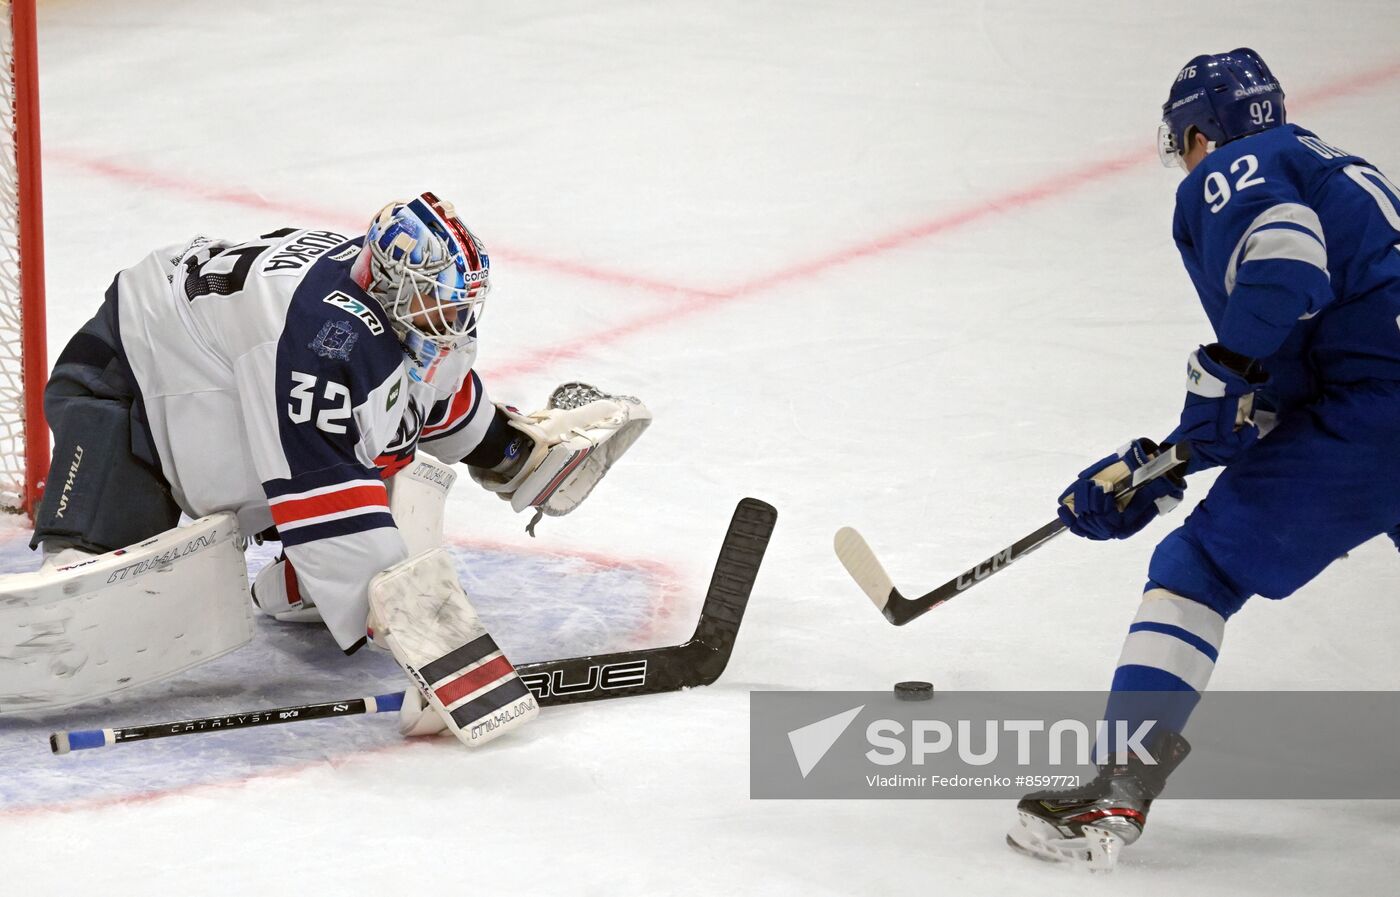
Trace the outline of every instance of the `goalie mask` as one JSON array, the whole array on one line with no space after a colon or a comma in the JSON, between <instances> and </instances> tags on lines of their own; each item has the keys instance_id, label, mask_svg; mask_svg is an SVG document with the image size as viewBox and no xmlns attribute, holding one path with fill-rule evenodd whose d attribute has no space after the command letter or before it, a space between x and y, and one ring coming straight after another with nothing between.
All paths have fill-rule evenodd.
<instances>
[{"instance_id":1,"label":"goalie mask","mask_svg":"<svg viewBox=\"0 0 1400 897\"><path fill-rule=\"evenodd\" d=\"M475 338L476 325L489 289L490 262L483 246L456 216L453 207L428 191L413 200L389 203L375 216L365 237L365 251L355 263L356 280L382 305L400 339L415 357L451 350Z\"/></svg>"}]
</instances>

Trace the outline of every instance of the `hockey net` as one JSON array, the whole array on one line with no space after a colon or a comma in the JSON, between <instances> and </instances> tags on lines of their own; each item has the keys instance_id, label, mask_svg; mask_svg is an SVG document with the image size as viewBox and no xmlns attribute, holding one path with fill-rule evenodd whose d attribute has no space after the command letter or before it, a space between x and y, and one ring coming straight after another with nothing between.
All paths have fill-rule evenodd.
<instances>
[{"instance_id":1,"label":"hockey net","mask_svg":"<svg viewBox=\"0 0 1400 897\"><path fill-rule=\"evenodd\" d=\"M35 0L0 0L0 145L0 508L33 514L48 467L49 441L42 414L42 390L47 370L43 293L42 221L40 192L35 21Z\"/></svg>"}]
</instances>

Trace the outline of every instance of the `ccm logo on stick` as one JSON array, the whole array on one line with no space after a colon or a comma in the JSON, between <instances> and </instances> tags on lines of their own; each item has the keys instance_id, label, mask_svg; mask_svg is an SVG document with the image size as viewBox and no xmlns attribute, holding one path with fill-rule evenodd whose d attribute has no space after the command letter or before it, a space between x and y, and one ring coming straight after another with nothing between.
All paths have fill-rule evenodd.
<instances>
[{"instance_id":1,"label":"ccm logo on stick","mask_svg":"<svg viewBox=\"0 0 1400 897\"><path fill-rule=\"evenodd\" d=\"M996 572L1014 560L1011 556L1012 549L1008 548L974 568L964 573L958 578L956 587L958 591L962 591L977 582Z\"/></svg>"},{"instance_id":2,"label":"ccm logo on stick","mask_svg":"<svg viewBox=\"0 0 1400 897\"><path fill-rule=\"evenodd\" d=\"M638 660L599 665L590 665L583 680L575 682L565 682L564 670L524 674L520 678L539 700L553 695L569 695L587 693L599 690L610 690L643 685L646 680L647 660Z\"/></svg>"}]
</instances>

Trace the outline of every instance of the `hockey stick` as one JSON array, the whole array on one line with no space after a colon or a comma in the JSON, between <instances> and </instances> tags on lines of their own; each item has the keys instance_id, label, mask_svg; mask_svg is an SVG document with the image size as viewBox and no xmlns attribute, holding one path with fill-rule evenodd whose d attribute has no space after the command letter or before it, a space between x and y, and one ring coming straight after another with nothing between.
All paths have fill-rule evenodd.
<instances>
[{"instance_id":1,"label":"hockey stick","mask_svg":"<svg viewBox=\"0 0 1400 897\"><path fill-rule=\"evenodd\" d=\"M671 691L714 683L728 664L742 618L777 517L775 508L755 498L741 499L727 530L694 634L687 642L673 646L520 664L516 670L542 706L548 706ZM401 692L370 697L123 728L63 731L50 734L50 747L55 754L114 745L123 742L352 715L398 711L403 700Z\"/></svg>"},{"instance_id":2,"label":"hockey stick","mask_svg":"<svg viewBox=\"0 0 1400 897\"><path fill-rule=\"evenodd\" d=\"M227 715L123 728L63 731L52 733L49 739L51 749L54 754L66 754L72 751L105 747L130 741L145 740L179 735L194 734L334 717L399 711L404 695L400 692L348 700L244 712Z\"/></svg>"},{"instance_id":3,"label":"hockey stick","mask_svg":"<svg viewBox=\"0 0 1400 897\"><path fill-rule=\"evenodd\" d=\"M991 576L1040 547L1068 528L1057 518L1023 537L1001 551L975 565L932 591L917 598L907 598L898 590L864 538L854 528L844 527L835 534L834 547L838 558L851 576L893 625L904 625ZM1144 483L1178 471L1190 458L1190 445L1183 443L1163 448L1157 456L1137 470L1115 483L1111 493L1123 499Z\"/></svg>"},{"instance_id":4,"label":"hockey stick","mask_svg":"<svg viewBox=\"0 0 1400 897\"><path fill-rule=\"evenodd\" d=\"M687 642L679 645L517 665L518 673L543 706L664 692L711 684L720 676L728 663L742 618L778 514L771 505L749 497L739 502L724 539L694 634Z\"/></svg>"}]
</instances>

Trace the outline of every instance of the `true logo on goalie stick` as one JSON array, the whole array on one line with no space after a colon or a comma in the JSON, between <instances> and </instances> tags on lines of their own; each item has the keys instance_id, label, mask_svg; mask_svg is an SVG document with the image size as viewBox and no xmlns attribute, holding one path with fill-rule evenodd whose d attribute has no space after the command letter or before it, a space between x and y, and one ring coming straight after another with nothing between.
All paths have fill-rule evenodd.
<instances>
[{"instance_id":1,"label":"true logo on goalie stick","mask_svg":"<svg viewBox=\"0 0 1400 897\"><path fill-rule=\"evenodd\" d=\"M612 690L645 685L647 675L647 660L638 660L590 666L580 681L565 682L565 670L524 674L520 677L537 698L544 699L552 695L561 696L584 694L600 690Z\"/></svg>"},{"instance_id":2,"label":"true logo on goalie stick","mask_svg":"<svg viewBox=\"0 0 1400 897\"><path fill-rule=\"evenodd\" d=\"M372 335L381 335L384 331L383 325L370 307L363 301L340 291L335 291L322 299L326 303L338 307L360 320L370 331Z\"/></svg>"}]
</instances>

